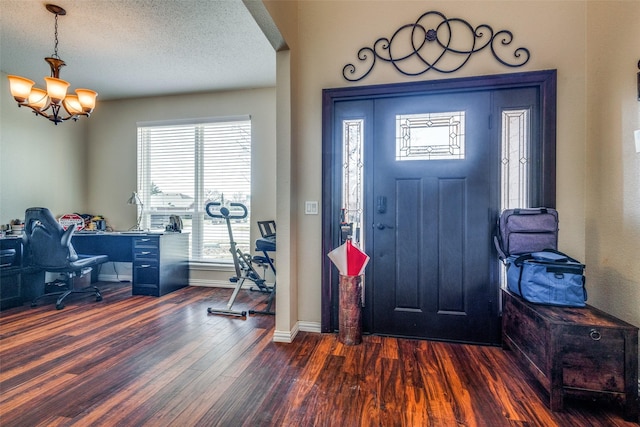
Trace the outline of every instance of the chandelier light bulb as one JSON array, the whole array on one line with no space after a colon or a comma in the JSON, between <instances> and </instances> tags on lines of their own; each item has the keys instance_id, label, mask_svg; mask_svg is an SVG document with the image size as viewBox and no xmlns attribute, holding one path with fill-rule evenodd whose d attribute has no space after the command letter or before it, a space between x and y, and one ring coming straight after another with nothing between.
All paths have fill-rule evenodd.
<instances>
[{"instance_id":1,"label":"chandelier light bulb","mask_svg":"<svg viewBox=\"0 0 640 427\"><path fill-rule=\"evenodd\" d=\"M13 75L9 75L8 77L10 84L10 90L12 95L17 102L21 103L26 101L29 97L32 87L35 83L34 81L19 76Z\"/></svg>"},{"instance_id":2,"label":"chandelier light bulb","mask_svg":"<svg viewBox=\"0 0 640 427\"><path fill-rule=\"evenodd\" d=\"M49 103L49 98L47 92L42 89L37 88L33 88L30 93L28 99L28 106L35 110L39 111L43 110L47 108Z\"/></svg>"},{"instance_id":3,"label":"chandelier light bulb","mask_svg":"<svg viewBox=\"0 0 640 427\"><path fill-rule=\"evenodd\" d=\"M70 115L74 115L81 114L83 110L82 106L79 100L77 95L67 95L63 101L63 105L65 109Z\"/></svg>"},{"instance_id":4,"label":"chandelier light bulb","mask_svg":"<svg viewBox=\"0 0 640 427\"><path fill-rule=\"evenodd\" d=\"M67 89L70 85L69 83L63 80L57 78L49 77L45 77L44 79L46 82L48 96L50 97L52 104L59 105L66 96Z\"/></svg>"},{"instance_id":5,"label":"chandelier light bulb","mask_svg":"<svg viewBox=\"0 0 640 427\"><path fill-rule=\"evenodd\" d=\"M96 102L97 92L87 89L79 89L81 88L75 90L80 103L85 113L91 113L95 107Z\"/></svg>"}]
</instances>

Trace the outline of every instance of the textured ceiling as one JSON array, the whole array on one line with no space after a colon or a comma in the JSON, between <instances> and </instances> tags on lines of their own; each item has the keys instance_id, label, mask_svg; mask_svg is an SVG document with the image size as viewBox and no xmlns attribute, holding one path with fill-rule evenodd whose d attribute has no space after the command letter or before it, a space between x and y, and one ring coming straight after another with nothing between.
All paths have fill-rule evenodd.
<instances>
[{"instance_id":1,"label":"textured ceiling","mask_svg":"<svg viewBox=\"0 0 640 427\"><path fill-rule=\"evenodd\" d=\"M61 78L71 83L70 89L84 87L98 91L98 100L275 86L275 50L280 47L273 40L269 41L242 0L50 0L66 10L67 14L58 18L59 43L58 54L67 64L61 71ZM42 58L54 54L54 15L45 9L46 0L0 0L0 70L8 74L15 74L35 80L37 86L44 88L43 76L49 76L49 66ZM262 3L255 0L244 0L256 16L255 9L264 14Z\"/></svg>"}]
</instances>

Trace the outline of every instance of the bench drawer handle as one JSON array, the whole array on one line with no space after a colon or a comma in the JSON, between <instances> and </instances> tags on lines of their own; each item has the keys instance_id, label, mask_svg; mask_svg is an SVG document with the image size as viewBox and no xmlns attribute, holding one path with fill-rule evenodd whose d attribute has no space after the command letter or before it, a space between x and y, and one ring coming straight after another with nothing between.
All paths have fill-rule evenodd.
<instances>
[{"instance_id":1,"label":"bench drawer handle","mask_svg":"<svg viewBox=\"0 0 640 427\"><path fill-rule=\"evenodd\" d=\"M589 333L589 335L593 341L599 341L601 338L601 333L595 329L591 329Z\"/></svg>"}]
</instances>

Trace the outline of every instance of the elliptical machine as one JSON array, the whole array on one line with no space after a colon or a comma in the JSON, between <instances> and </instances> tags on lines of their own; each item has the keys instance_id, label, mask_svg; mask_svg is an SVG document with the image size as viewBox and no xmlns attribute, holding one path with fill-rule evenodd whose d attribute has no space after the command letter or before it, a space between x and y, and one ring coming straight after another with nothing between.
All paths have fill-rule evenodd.
<instances>
[{"instance_id":1,"label":"elliptical machine","mask_svg":"<svg viewBox=\"0 0 640 427\"><path fill-rule=\"evenodd\" d=\"M275 242L275 223L268 221L273 224L273 234L265 237L263 222L259 222L260 230L264 237L256 242L257 249L263 252L264 256L252 256L241 251L234 240L231 224L231 219L245 219L248 213L246 206L240 203L232 202L228 205L232 209L222 206L220 202L210 202L205 207L205 211L211 218L222 218L226 222L230 243L230 251L234 260L235 275L228 280L236 285L225 309L210 308L206 309L209 314L217 314L246 317L247 311L232 310L232 307L242 286L247 279L251 281L258 287L250 289L269 294L267 307L265 311L249 310L249 314L265 314L274 315L275 311L271 310L272 305L275 294L275 285L269 286L252 265L262 266L265 270L268 266L275 276L276 271L272 260L267 253L276 249Z\"/></svg>"}]
</instances>

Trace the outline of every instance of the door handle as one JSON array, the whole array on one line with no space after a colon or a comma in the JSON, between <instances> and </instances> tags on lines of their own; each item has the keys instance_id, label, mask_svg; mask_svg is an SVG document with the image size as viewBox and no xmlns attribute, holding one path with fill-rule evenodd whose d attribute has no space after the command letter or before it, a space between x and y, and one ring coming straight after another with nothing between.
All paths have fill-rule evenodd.
<instances>
[{"instance_id":1,"label":"door handle","mask_svg":"<svg viewBox=\"0 0 640 427\"><path fill-rule=\"evenodd\" d=\"M378 229L381 230L385 229L386 228L393 229L393 226L388 225L383 223L375 223L377 224L373 224L373 227Z\"/></svg>"}]
</instances>

